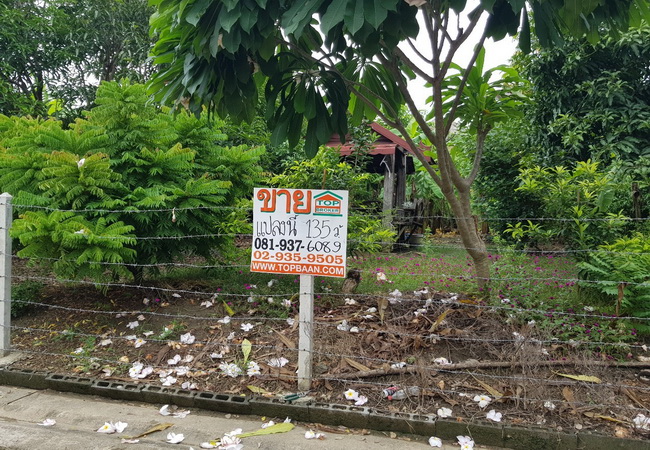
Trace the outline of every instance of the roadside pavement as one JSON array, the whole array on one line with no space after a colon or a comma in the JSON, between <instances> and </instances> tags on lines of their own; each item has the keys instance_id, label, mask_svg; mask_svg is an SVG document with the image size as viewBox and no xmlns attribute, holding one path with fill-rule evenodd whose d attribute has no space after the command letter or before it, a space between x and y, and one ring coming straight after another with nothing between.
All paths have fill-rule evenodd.
<instances>
[{"instance_id":1,"label":"roadside pavement","mask_svg":"<svg viewBox=\"0 0 650 450\"><path fill-rule=\"evenodd\" d=\"M240 416L190 408L191 413L183 419L160 415L159 410L162 405L114 400L91 396L45 390L36 390L0 385L0 449L26 449L45 448L49 450L132 449L199 449L202 442L221 437L226 433L241 427L245 433L259 429L263 422L260 416ZM383 433L374 432L368 436L353 432L345 434L325 432L325 440L305 440L306 426L300 424L288 433L243 438L244 449L290 450L316 449L339 450L375 450L379 448L407 450L423 450L430 447L427 442L428 437L400 437L392 439ZM173 423L171 427L144 437L136 444L121 444L122 436L138 435L161 423ZM122 434L102 434L95 431L107 422L128 422L128 426ZM168 432L181 433L186 437L180 444L170 444L166 442ZM56 421L55 426L45 427L37 424L48 418ZM458 448L458 444L446 443L443 448L449 450Z\"/></svg>"}]
</instances>

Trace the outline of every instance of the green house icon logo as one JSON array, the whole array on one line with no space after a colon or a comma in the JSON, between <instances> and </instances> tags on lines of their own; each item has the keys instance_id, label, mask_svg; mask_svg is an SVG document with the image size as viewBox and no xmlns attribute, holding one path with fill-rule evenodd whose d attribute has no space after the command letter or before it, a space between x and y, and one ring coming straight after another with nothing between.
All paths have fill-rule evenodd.
<instances>
[{"instance_id":1,"label":"green house icon logo","mask_svg":"<svg viewBox=\"0 0 650 450\"><path fill-rule=\"evenodd\" d=\"M314 197L314 215L338 216L342 216L342 197L339 196L329 191L326 191Z\"/></svg>"}]
</instances>

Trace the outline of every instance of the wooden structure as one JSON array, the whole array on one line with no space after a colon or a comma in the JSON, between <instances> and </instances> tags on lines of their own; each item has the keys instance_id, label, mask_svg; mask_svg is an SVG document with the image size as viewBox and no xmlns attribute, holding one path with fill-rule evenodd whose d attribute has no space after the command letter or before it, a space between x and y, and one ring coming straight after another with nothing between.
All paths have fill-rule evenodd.
<instances>
[{"instance_id":1,"label":"wooden structure","mask_svg":"<svg viewBox=\"0 0 650 450\"><path fill-rule=\"evenodd\" d=\"M413 152L406 141L382 126L374 122L369 124L376 137L369 154L372 158L372 163L368 165L368 171L372 173L380 173L384 175L383 219L385 226L395 228L398 234L398 243L409 243L410 239L414 232L422 226L421 220L418 219L414 205L406 204L406 178L408 174L414 173ZM326 145L332 148L338 148L342 157L350 156L354 150L350 140L350 136L346 136L346 144L341 144L340 135L334 134Z\"/></svg>"}]
</instances>

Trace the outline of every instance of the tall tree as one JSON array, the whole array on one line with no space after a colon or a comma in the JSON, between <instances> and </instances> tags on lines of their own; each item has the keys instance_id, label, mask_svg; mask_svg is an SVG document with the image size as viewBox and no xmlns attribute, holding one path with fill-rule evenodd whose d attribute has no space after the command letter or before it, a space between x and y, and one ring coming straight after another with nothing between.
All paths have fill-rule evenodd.
<instances>
[{"instance_id":1,"label":"tall tree","mask_svg":"<svg viewBox=\"0 0 650 450\"><path fill-rule=\"evenodd\" d=\"M47 99L61 99L68 110L88 108L92 102L97 86L101 82L125 77L135 81L145 81L151 73L151 65L148 61L148 53L153 41L149 34L148 20L153 10L147 4L147 0L0 0L0 114L32 114L41 115L47 113Z\"/></svg>"},{"instance_id":2,"label":"tall tree","mask_svg":"<svg viewBox=\"0 0 650 450\"><path fill-rule=\"evenodd\" d=\"M221 115L248 120L252 118L259 88L266 80L267 118L273 131L272 144L288 140L291 146L297 145L306 121L305 150L311 156L335 132L344 137L348 127L348 110L353 124L378 116L402 134L450 204L464 245L474 261L479 288L489 281L490 269L486 249L472 217L470 205L470 188L478 173L482 150L482 138L490 128L490 120L479 121L486 126L485 133L478 133L474 164L469 174L461 175L446 146L452 124L472 97L465 86L484 43L489 36L497 40L521 31L521 47L530 47L529 10L534 17L536 34L543 45L559 44L563 33L570 32L598 37L599 24L607 21L609 29L624 28L650 14L647 0L595 0L579 2L572 0L483 0L469 4L464 0L152 0L158 11L152 19L152 30L160 35L154 49L155 63L167 64L154 78L151 89L160 101L178 105L200 114L204 105ZM400 106L406 105L433 147L433 163L414 145L399 115ZM466 68L460 72L459 81L448 103L446 78L455 71L451 66L461 47L472 45L470 35L478 43ZM430 84L430 116L420 113L408 88L408 81L417 77ZM413 41L422 33L428 42L427 49L418 49ZM488 120L500 111L485 110L480 113ZM413 49L414 57L408 56L400 43ZM417 18L419 12L425 27L421 30ZM480 30L481 18L487 18L487 25Z\"/></svg>"}]
</instances>

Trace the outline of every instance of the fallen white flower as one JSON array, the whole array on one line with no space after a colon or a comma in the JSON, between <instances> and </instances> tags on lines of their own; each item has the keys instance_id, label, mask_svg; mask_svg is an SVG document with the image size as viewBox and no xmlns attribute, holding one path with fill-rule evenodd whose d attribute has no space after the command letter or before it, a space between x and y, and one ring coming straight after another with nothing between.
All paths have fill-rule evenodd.
<instances>
[{"instance_id":1,"label":"fallen white flower","mask_svg":"<svg viewBox=\"0 0 650 450\"><path fill-rule=\"evenodd\" d=\"M127 328L131 329L135 329L136 328L140 325L138 321L136 320L137 321L130 322L127 324Z\"/></svg>"},{"instance_id":2,"label":"fallen white flower","mask_svg":"<svg viewBox=\"0 0 650 450\"><path fill-rule=\"evenodd\" d=\"M347 321L347 320L344 319L336 328L341 331L349 331L351 327L350 326Z\"/></svg>"},{"instance_id":3,"label":"fallen white flower","mask_svg":"<svg viewBox=\"0 0 650 450\"><path fill-rule=\"evenodd\" d=\"M308 430L305 434L305 438L308 439L324 439L325 435L321 433L317 433L311 430Z\"/></svg>"},{"instance_id":4,"label":"fallen white flower","mask_svg":"<svg viewBox=\"0 0 650 450\"><path fill-rule=\"evenodd\" d=\"M177 376L184 376L189 372L189 368L186 366L178 366L175 371Z\"/></svg>"},{"instance_id":5,"label":"fallen white flower","mask_svg":"<svg viewBox=\"0 0 650 450\"><path fill-rule=\"evenodd\" d=\"M136 339L134 344L135 348L138 348L144 345L147 341L141 338L137 338L139 339Z\"/></svg>"},{"instance_id":6,"label":"fallen white flower","mask_svg":"<svg viewBox=\"0 0 650 450\"><path fill-rule=\"evenodd\" d=\"M119 421L114 424L114 427L117 433L121 433L127 428L128 424L129 423Z\"/></svg>"},{"instance_id":7,"label":"fallen white flower","mask_svg":"<svg viewBox=\"0 0 650 450\"><path fill-rule=\"evenodd\" d=\"M194 343L195 341L195 336L194 336L189 332L180 336L180 342L183 344L187 344L189 345Z\"/></svg>"},{"instance_id":8,"label":"fallen white flower","mask_svg":"<svg viewBox=\"0 0 650 450\"><path fill-rule=\"evenodd\" d=\"M173 292L172 297L177 298L181 298L181 295L177 293L174 293Z\"/></svg>"},{"instance_id":9,"label":"fallen white flower","mask_svg":"<svg viewBox=\"0 0 650 450\"><path fill-rule=\"evenodd\" d=\"M178 434L171 432L167 434L167 442L173 444L177 444L183 441L185 436L181 433Z\"/></svg>"},{"instance_id":10,"label":"fallen white flower","mask_svg":"<svg viewBox=\"0 0 650 450\"><path fill-rule=\"evenodd\" d=\"M437 416L441 418L445 418L450 417L454 414L450 408L442 407L437 410Z\"/></svg>"},{"instance_id":11,"label":"fallen white flower","mask_svg":"<svg viewBox=\"0 0 650 450\"><path fill-rule=\"evenodd\" d=\"M473 440L468 436L457 436L457 438L458 442L461 447L461 450L472 450L475 444Z\"/></svg>"},{"instance_id":12,"label":"fallen white flower","mask_svg":"<svg viewBox=\"0 0 650 450\"><path fill-rule=\"evenodd\" d=\"M148 332L143 332L143 335L146 337L148 337L154 334L154 332L152 331L146 331Z\"/></svg>"},{"instance_id":13,"label":"fallen white flower","mask_svg":"<svg viewBox=\"0 0 650 450\"><path fill-rule=\"evenodd\" d=\"M502 418L502 413L496 412L496 410L491 410L487 413L486 417L489 421L490 420L497 422L500 422Z\"/></svg>"},{"instance_id":14,"label":"fallen white flower","mask_svg":"<svg viewBox=\"0 0 650 450\"><path fill-rule=\"evenodd\" d=\"M42 421L44 422L38 423L38 425L48 427L53 426L56 424L56 420L48 418Z\"/></svg>"},{"instance_id":15,"label":"fallen white flower","mask_svg":"<svg viewBox=\"0 0 650 450\"><path fill-rule=\"evenodd\" d=\"M273 304L274 303L274 299L272 297L268 297L267 300L267 301L269 304Z\"/></svg>"},{"instance_id":16,"label":"fallen white flower","mask_svg":"<svg viewBox=\"0 0 650 450\"><path fill-rule=\"evenodd\" d=\"M147 318L143 315L141 314L137 316L138 321L143 321Z\"/></svg>"},{"instance_id":17,"label":"fallen white flower","mask_svg":"<svg viewBox=\"0 0 650 450\"><path fill-rule=\"evenodd\" d=\"M356 400L360 397L359 396L358 392L352 389L348 389L348 390L344 392L344 395L347 400Z\"/></svg>"},{"instance_id":18,"label":"fallen white flower","mask_svg":"<svg viewBox=\"0 0 650 450\"><path fill-rule=\"evenodd\" d=\"M344 303L345 301L345 305L355 305L357 303L356 300L349 298L345 298Z\"/></svg>"},{"instance_id":19,"label":"fallen white flower","mask_svg":"<svg viewBox=\"0 0 650 450\"><path fill-rule=\"evenodd\" d=\"M275 425L275 422L271 420L271 421L264 423L261 426L262 429Z\"/></svg>"},{"instance_id":20,"label":"fallen white flower","mask_svg":"<svg viewBox=\"0 0 650 450\"><path fill-rule=\"evenodd\" d=\"M204 301L199 305L206 308L208 308L214 305L213 304L211 301Z\"/></svg>"},{"instance_id":21,"label":"fallen white flower","mask_svg":"<svg viewBox=\"0 0 650 450\"><path fill-rule=\"evenodd\" d=\"M477 395L472 399L476 402L478 402L478 406L481 408L485 408L491 401L492 400L489 396L483 395Z\"/></svg>"},{"instance_id":22,"label":"fallen white flower","mask_svg":"<svg viewBox=\"0 0 650 450\"><path fill-rule=\"evenodd\" d=\"M283 367L290 361L284 357L280 357L278 358L271 358L268 363L269 366L274 367Z\"/></svg>"},{"instance_id":23,"label":"fallen white flower","mask_svg":"<svg viewBox=\"0 0 650 450\"><path fill-rule=\"evenodd\" d=\"M170 386L176 383L177 381L176 377L168 376L165 378L161 379L162 385L165 386Z\"/></svg>"},{"instance_id":24,"label":"fallen white flower","mask_svg":"<svg viewBox=\"0 0 650 450\"><path fill-rule=\"evenodd\" d=\"M190 410L182 410L173 413L172 417L182 419L186 418L191 412Z\"/></svg>"},{"instance_id":25,"label":"fallen white flower","mask_svg":"<svg viewBox=\"0 0 650 450\"><path fill-rule=\"evenodd\" d=\"M218 353L214 352L210 354L210 358L215 359L219 359L223 358L223 353Z\"/></svg>"},{"instance_id":26,"label":"fallen white flower","mask_svg":"<svg viewBox=\"0 0 650 450\"><path fill-rule=\"evenodd\" d=\"M116 430L114 424L109 422L104 422L106 423L97 430L98 433L102 433L111 434L116 432Z\"/></svg>"},{"instance_id":27,"label":"fallen white flower","mask_svg":"<svg viewBox=\"0 0 650 450\"><path fill-rule=\"evenodd\" d=\"M217 448L219 444L218 445L217 441L207 441L209 442L204 442L200 444L200 447L206 449L208 449Z\"/></svg>"},{"instance_id":28,"label":"fallen white flower","mask_svg":"<svg viewBox=\"0 0 650 450\"><path fill-rule=\"evenodd\" d=\"M368 398L365 396L361 395L356 399L355 404L355 406L361 406L367 403L368 402Z\"/></svg>"},{"instance_id":29,"label":"fallen white flower","mask_svg":"<svg viewBox=\"0 0 650 450\"><path fill-rule=\"evenodd\" d=\"M385 273L383 272L378 272L376 275L377 281L382 282L387 281L387 277Z\"/></svg>"},{"instance_id":30,"label":"fallen white flower","mask_svg":"<svg viewBox=\"0 0 650 450\"><path fill-rule=\"evenodd\" d=\"M287 308L290 308L292 305L292 303L290 299L283 299L282 301L282 305Z\"/></svg>"},{"instance_id":31,"label":"fallen white flower","mask_svg":"<svg viewBox=\"0 0 650 450\"><path fill-rule=\"evenodd\" d=\"M100 341L99 345L102 346L106 346L112 344L112 340L110 339L104 339Z\"/></svg>"},{"instance_id":32,"label":"fallen white flower","mask_svg":"<svg viewBox=\"0 0 650 450\"><path fill-rule=\"evenodd\" d=\"M185 381L187 382L183 382L181 386L183 390L184 389L189 390L194 390L198 389L196 383L191 383L193 382Z\"/></svg>"},{"instance_id":33,"label":"fallen white flower","mask_svg":"<svg viewBox=\"0 0 650 450\"><path fill-rule=\"evenodd\" d=\"M177 354L172 358L167 360L168 365L174 365L178 364L181 360L181 356L178 354Z\"/></svg>"},{"instance_id":34,"label":"fallen white flower","mask_svg":"<svg viewBox=\"0 0 650 450\"><path fill-rule=\"evenodd\" d=\"M433 447L442 448L442 442L440 438L434 437L430 437L428 441L430 446Z\"/></svg>"},{"instance_id":35,"label":"fallen white flower","mask_svg":"<svg viewBox=\"0 0 650 450\"><path fill-rule=\"evenodd\" d=\"M544 403L544 407L550 410L554 410L556 407L556 406L553 402L549 401L547 401Z\"/></svg>"},{"instance_id":36,"label":"fallen white flower","mask_svg":"<svg viewBox=\"0 0 650 450\"><path fill-rule=\"evenodd\" d=\"M218 449L223 450L240 450L243 448L243 444L241 444L241 439L234 435L230 435L226 434L221 440L220 445L219 443Z\"/></svg>"},{"instance_id":37,"label":"fallen white flower","mask_svg":"<svg viewBox=\"0 0 650 450\"><path fill-rule=\"evenodd\" d=\"M391 364L391 368L396 369L403 368L407 366L406 362L397 362L399 363L395 363Z\"/></svg>"},{"instance_id":38,"label":"fallen white flower","mask_svg":"<svg viewBox=\"0 0 650 450\"><path fill-rule=\"evenodd\" d=\"M160 408L159 413L160 414L164 416L168 416L171 414L169 410L169 406L167 403Z\"/></svg>"},{"instance_id":39,"label":"fallen white flower","mask_svg":"<svg viewBox=\"0 0 650 450\"><path fill-rule=\"evenodd\" d=\"M83 347L80 347L76 349L71 353L76 354L80 354L84 352L84 351Z\"/></svg>"},{"instance_id":40,"label":"fallen white flower","mask_svg":"<svg viewBox=\"0 0 650 450\"><path fill-rule=\"evenodd\" d=\"M295 323L295 319L291 318L287 318L286 321L286 322L289 326L293 326Z\"/></svg>"},{"instance_id":41,"label":"fallen white flower","mask_svg":"<svg viewBox=\"0 0 650 450\"><path fill-rule=\"evenodd\" d=\"M230 316L226 316L216 322L219 322L217 323L227 324L231 322L231 318Z\"/></svg>"},{"instance_id":42,"label":"fallen white flower","mask_svg":"<svg viewBox=\"0 0 650 450\"><path fill-rule=\"evenodd\" d=\"M240 328L245 332L247 332L253 329L254 327L254 325L250 323L244 323L240 325Z\"/></svg>"},{"instance_id":43,"label":"fallen white flower","mask_svg":"<svg viewBox=\"0 0 650 450\"><path fill-rule=\"evenodd\" d=\"M640 413L633 419L633 423L634 423L636 428L639 428L645 430L649 430L650 428L650 417L646 417L644 414Z\"/></svg>"},{"instance_id":44,"label":"fallen white flower","mask_svg":"<svg viewBox=\"0 0 650 450\"><path fill-rule=\"evenodd\" d=\"M444 357L438 357L440 358L435 358L434 361L435 364L444 365L448 365L452 363L446 358Z\"/></svg>"},{"instance_id":45,"label":"fallen white flower","mask_svg":"<svg viewBox=\"0 0 650 450\"><path fill-rule=\"evenodd\" d=\"M248 363L247 371L247 375L250 376L261 375L261 371L259 366L256 362L252 361Z\"/></svg>"},{"instance_id":46,"label":"fallen white flower","mask_svg":"<svg viewBox=\"0 0 650 450\"><path fill-rule=\"evenodd\" d=\"M358 327L356 326L354 326L350 328L349 332L352 333L359 333L360 331Z\"/></svg>"}]
</instances>

